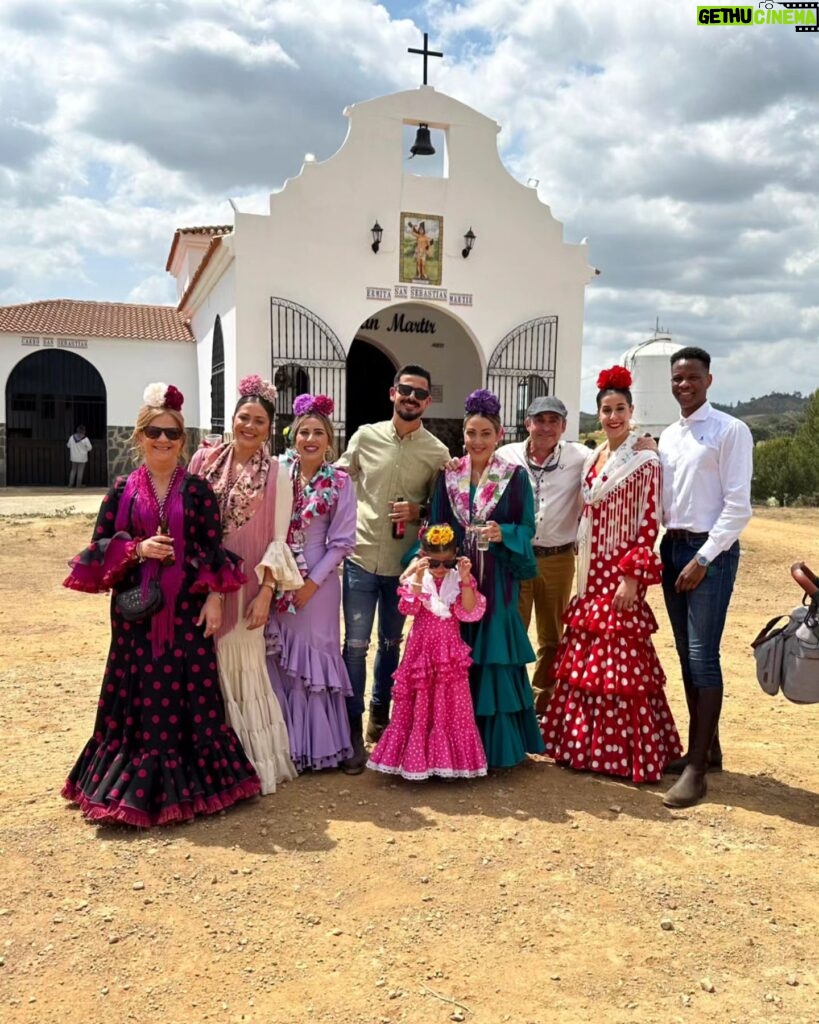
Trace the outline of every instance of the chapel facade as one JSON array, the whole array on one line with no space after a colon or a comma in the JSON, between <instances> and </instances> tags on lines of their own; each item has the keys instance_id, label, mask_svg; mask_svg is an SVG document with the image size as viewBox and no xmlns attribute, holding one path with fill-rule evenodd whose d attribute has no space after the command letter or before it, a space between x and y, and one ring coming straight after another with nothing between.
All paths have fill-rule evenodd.
<instances>
[{"instance_id":1,"label":"chapel facade","mask_svg":"<svg viewBox=\"0 0 819 1024\"><path fill-rule=\"evenodd\" d=\"M176 280L178 305L164 307L57 300L0 308L0 375L5 383L0 423L0 485L64 484L65 440L78 422L86 423L95 451L87 483L102 486L129 466L126 440L148 380L172 380L186 395L185 416L195 436L228 430L238 382L248 372L273 377L279 391L276 442L280 449L294 396L306 391L331 395L335 402L334 424L341 449L358 425L390 416L389 387L399 365L418 362L433 374L433 400L424 421L457 452L464 398L473 389L485 386L499 394L507 440L522 437L523 412L536 395L558 394L569 409L569 436L577 436L585 288L594 275L585 245L564 242L562 227L532 187L521 185L503 166L497 148L498 123L427 85L347 107L348 133L339 151L321 163L307 156L298 174L272 195L266 214L235 212L233 223L176 230L165 267ZM407 158L414 139L428 141L436 153Z\"/></svg>"}]
</instances>

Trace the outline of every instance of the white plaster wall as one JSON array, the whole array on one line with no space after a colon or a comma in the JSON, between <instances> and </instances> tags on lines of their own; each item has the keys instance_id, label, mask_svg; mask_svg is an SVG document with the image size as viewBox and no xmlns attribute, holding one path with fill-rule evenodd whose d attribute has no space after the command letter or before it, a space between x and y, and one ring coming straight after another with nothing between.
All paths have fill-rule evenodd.
<instances>
[{"instance_id":1,"label":"white plaster wall","mask_svg":"<svg viewBox=\"0 0 819 1024\"><path fill-rule=\"evenodd\" d=\"M195 345L191 343L88 338L86 349L70 349L77 355L93 364L102 376L107 392L107 422L114 425L127 425L134 422L145 386L152 381L162 380L176 385L185 395L184 413L187 423L195 425L199 417L199 402ZM9 375L20 360L42 349L34 347L22 347L22 335L7 334L0 337L0 370L2 413L0 420L6 422L5 389Z\"/></svg>"},{"instance_id":2,"label":"white plaster wall","mask_svg":"<svg viewBox=\"0 0 819 1024\"><path fill-rule=\"evenodd\" d=\"M196 426L209 429L211 422L211 395L210 390L212 358L213 331L217 315L221 318L225 357L225 409L227 418L232 409L238 383L237 371L236 284L235 263L231 262L203 297L203 301L198 305L192 318L191 327L196 338L196 360L198 368L198 401L199 417ZM263 372L257 370L245 372Z\"/></svg>"},{"instance_id":3,"label":"white plaster wall","mask_svg":"<svg viewBox=\"0 0 819 1024\"><path fill-rule=\"evenodd\" d=\"M362 324L383 306L366 298L367 286L392 288L399 282L399 217L403 210L444 216L443 288L473 294L473 305L454 310L478 345L482 369L496 344L517 324L542 315L558 316L558 344L555 389L570 410L570 432L576 427L579 405L584 289L595 271L589 266L586 246L563 243L561 225L532 190L517 183L504 168L497 153L497 123L451 98L425 87L350 107L348 136L342 148L325 163L309 163L270 200L270 215L237 214L234 233L237 357L234 380L249 372L270 372L270 296L298 302L325 320L347 351ZM422 121L447 130L449 177L431 178L405 174L402 165L402 132L405 121ZM372 254L370 227L377 218L384 230L380 253ZM471 227L478 238L469 259L462 259L463 235ZM198 305L194 319L197 338L202 338ZM452 311L447 304L431 302L429 307ZM198 290L193 303L204 301Z\"/></svg>"}]
</instances>

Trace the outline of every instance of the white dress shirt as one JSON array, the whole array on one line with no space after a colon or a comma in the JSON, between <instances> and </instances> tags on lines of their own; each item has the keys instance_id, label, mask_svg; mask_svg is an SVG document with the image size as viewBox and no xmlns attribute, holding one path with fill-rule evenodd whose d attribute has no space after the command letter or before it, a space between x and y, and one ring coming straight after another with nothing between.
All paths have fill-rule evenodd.
<instances>
[{"instance_id":1,"label":"white dress shirt","mask_svg":"<svg viewBox=\"0 0 819 1024\"><path fill-rule=\"evenodd\" d=\"M737 418L714 409L708 401L693 413L669 425L660 435L659 452L663 470L663 522L667 529L678 529L710 535L698 552L710 562L733 545L752 515L750 499L753 441L749 428Z\"/></svg>"},{"instance_id":2,"label":"white dress shirt","mask_svg":"<svg viewBox=\"0 0 819 1024\"><path fill-rule=\"evenodd\" d=\"M519 465L527 470L535 499L536 531L532 543L540 547L554 547L576 542L579 522L583 506L581 486L582 467L589 452L587 448L574 442L559 441L553 454L540 469L527 458L528 441L502 445L497 451L499 457L514 465Z\"/></svg>"}]
</instances>

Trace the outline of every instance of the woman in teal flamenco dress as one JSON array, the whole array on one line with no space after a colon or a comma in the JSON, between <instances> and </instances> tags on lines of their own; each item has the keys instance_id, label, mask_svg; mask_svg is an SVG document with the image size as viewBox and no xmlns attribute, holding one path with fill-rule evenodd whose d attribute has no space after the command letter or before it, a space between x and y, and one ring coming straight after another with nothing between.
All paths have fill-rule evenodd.
<instances>
[{"instance_id":1,"label":"woman in teal flamenco dress","mask_svg":"<svg viewBox=\"0 0 819 1024\"><path fill-rule=\"evenodd\" d=\"M459 549L471 559L479 589L487 600L487 612L481 620L462 624L462 635L473 651L470 683L476 720L490 768L507 768L519 764L529 754L542 754L544 747L537 722L526 664L536 659L517 610L520 581L538 574L532 548L535 526L532 490L525 470L507 464L494 453L502 435L499 417L500 403L494 394L482 389L472 393L465 402L464 439L466 455L440 474L433 495L430 522L451 524L456 533Z\"/></svg>"}]
</instances>

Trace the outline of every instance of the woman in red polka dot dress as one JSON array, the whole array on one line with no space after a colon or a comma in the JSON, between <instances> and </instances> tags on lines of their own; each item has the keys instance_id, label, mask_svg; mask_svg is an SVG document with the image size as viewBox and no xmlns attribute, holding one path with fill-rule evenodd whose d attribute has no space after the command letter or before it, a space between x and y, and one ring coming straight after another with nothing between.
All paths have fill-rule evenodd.
<instances>
[{"instance_id":1,"label":"woman in red polka dot dress","mask_svg":"<svg viewBox=\"0 0 819 1024\"><path fill-rule=\"evenodd\" d=\"M474 716L468 673L471 662L470 649L460 635L460 623L480 621L486 609L486 598L478 591L468 558L457 558L455 535L450 525L431 526L421 535L419 555L402 575L399 590L399 612L415 617L401 664L394 674L392 719L368 760L368 767L418 782L434 776L445 778L467 778L487 775L487 761Z\"/></svg>"},{"instance_id":2,"label":"woman in red polka dot dress","mask_svg":"<svg viewBox=\"0 0 819 1024\"><path fill-rule=\"evenodd\" d=\"M219 686L213 636L221 624L222 594L238 590L245 578L222 547L219 508L209 483L185 473L179 464L185 441L181 394L174 387L156 383L147 387L132 440L144 463L126 478L119 478L103 500L91 544L72 560L65 586L87 592L113 591L111 607L112 637L93 734L68 777L62 792L89 820L146 827L215 812L259 792L260 782L234 731L225 722L225 710ZM117 606L117 596L125 590L157 582L163 596L161 608L141 621L127 621Z\"/></svg>"},{"instance_id":3,"label":"woman in red polka dot dress","mask_svg":"<svg viewBox=\"0 0 819 1024\"><path fill-rule=\"evenodd\" d=\"M654 550L660 515L660 465L655 452L635 450L636 438L630 431L632 414L631 375L624 367L614 367L599 374L597 408L607 443L591 453L584 469L583 485L585 504L578 537L578 591L563 617L567 628L555 660L556 688L541 724L547 755L572 768L628 778L637 783L658 782L667 764L681 754L679 738L664 692L665 676L650 638L658 624L645 599L648 585L661 583L661 563Z\"/></svg>"}]
</instances>

